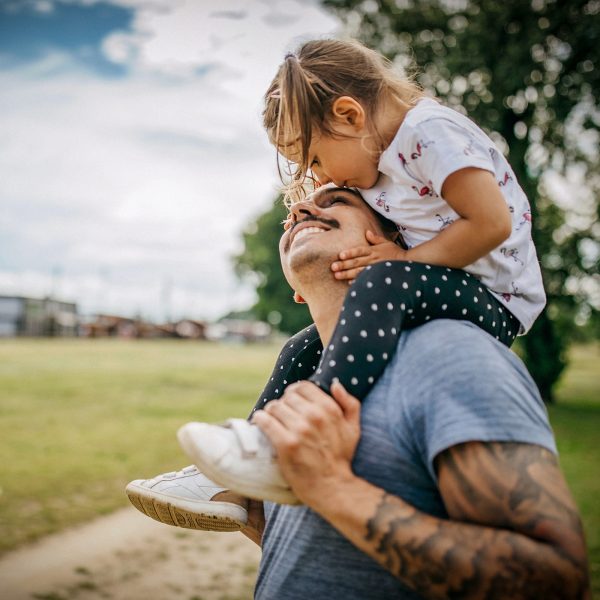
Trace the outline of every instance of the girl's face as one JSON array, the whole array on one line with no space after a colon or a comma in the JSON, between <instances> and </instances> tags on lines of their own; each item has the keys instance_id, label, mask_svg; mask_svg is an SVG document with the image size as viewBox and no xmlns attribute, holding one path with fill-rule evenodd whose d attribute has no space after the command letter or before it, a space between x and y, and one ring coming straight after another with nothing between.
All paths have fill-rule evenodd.
<instances>
[{"instance_id":1,"label":"girl's face","mask_svg":"<svg viewBox=\"0 0 600 600\"><path fill-rule=\"evenodd\" d=\"M356 126L343 123L336 123L333 128L335 132L333 136L322 133L317 133L313 136L309 149L309 168L321 184L333 182L337 187L355 187L365 189L373 187L379 178L377 152L367 146L368 133L362 127L357 131Z\"/></svg>"}]
</instances>

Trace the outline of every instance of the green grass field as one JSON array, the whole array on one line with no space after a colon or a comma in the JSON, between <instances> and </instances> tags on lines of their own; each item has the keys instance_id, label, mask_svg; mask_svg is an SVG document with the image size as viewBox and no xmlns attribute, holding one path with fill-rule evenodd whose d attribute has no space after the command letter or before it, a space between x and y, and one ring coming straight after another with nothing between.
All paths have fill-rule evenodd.
<instances>
[{"instance_id":1,"label":"green grass field","mask_svg":"<svg viewBox=\"0 0 600 600\"><path fill-rule=\"evenodd\" d=\"M218 421L229 416L246 416L270 371L278 350L276 346L236 346L174 341L72 340L0 340L0 553L76 522L81 522L128 504L122 488L133 478L146 477L185 466L189 462L179 449L174 435L178 426L190 420ZM600 345L577 348L573 353L573 363L560 384L557 405L550 408L551 421L557 436L563 469L583 515L590 548L595 591L600 593L600 478L597 471L600 464Z\"/></svg>"}]
</instances>

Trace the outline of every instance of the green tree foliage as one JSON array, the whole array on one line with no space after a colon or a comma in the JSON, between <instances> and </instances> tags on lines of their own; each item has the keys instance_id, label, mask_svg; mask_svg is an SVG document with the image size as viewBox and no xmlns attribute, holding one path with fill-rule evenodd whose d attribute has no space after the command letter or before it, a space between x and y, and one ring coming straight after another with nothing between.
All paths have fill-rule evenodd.
<instances>
[{"instance_id":1,"label":"green tree foliage","mask_svg":"<svg viewBox=\"0 0 600 600\"><path fill-rule=\"evenodd\" d=\"M476 0L327 0L323 2L344 20L352 34L412 72L416 63L417 80L429 91L457 110L464 110L490 134L507 156L533 206L533 236L540 256L549 306L521 343L526 361L545 399L551 402L553 386L565 366L565 349L577 321L597 331L600 281L598 267L600 228L598 221L598 196L600 177L598 148L600 53L599 0Z\"/></svg>"},{"instance_id":2,"label":"green tree foliage","mask_svg":"<svg viewBox=\"0 0 600 600\"><path fill-rule=\"evenodd\" d=\"M261 215L243 232L244 251L234 259L236 271L241 277L251 279L255 283L258 299L252 310L256 317L270 322L281 330L289 334L295 333L312 322L306 306L295 303L292 298L293 292L284 278L279 259L278 245L282 230L282 224L287 212L280 197L275 200L271 209Z\"/></svg>"}]
</instances>

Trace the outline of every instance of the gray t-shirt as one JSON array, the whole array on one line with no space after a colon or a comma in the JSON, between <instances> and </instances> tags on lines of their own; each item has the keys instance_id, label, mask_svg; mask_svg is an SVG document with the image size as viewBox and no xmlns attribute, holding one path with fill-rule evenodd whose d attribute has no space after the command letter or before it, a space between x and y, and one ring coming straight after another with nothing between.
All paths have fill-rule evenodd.
<instances>
[{"instance_id":1,"label":"gray t-shirt","mask_svg":"<svg viewBox=\"0 0 600 600\"><path fill-rule=\"evenodd\" d=\"M557 452L544 405L536 387L522 363L511 351L471 324L457 321L437 320L401 334L395 357L363 403L361 414L362 435L353 464L354 473L397 496L424 512L442 518L448 518L438 489L433 463L437 454L454 445L469 441L510 441L536 444ZM265 503L267 523L263 539L263 552L255 592L257 600L315 600L335 598L370 600L419 598L372 559L354 546L307 506L292 507Z\"/></svg>"}]
</instances>

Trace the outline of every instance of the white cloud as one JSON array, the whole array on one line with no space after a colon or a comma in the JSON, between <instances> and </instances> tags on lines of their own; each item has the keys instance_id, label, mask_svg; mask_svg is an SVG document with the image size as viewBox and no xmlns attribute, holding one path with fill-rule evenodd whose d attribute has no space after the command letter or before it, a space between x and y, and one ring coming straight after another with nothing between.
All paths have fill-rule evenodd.
<instances>
[{"instance_id":1,"label":"white cloud","mask_svg":"<svg viewBox=\"0 0 600 600\"><path fill-rule=\"evenodd\" d=\"M314 37L336 29L336 22L315 5L297 2L218 2L189 2L119 0L119 4L135 7L133 33L109 35L103 47L109 57L124 61L131 68L127 77L106 79L82 68L72 56L56 52L31 65L0 71L0 206L0 293L45 294L53 290L79 302L84 311L140 312L160 319L168 304L171 315L215 317L229 309L245 307L252 301L252 290L241 287L233 275L229 258L239 247L240 232L251 217L267 207L277 187L274 155L261 128L259 115L262 94L287 48L294 46L299 36ZM196 72L209 64L213 67L201 76Z\"/></svg>"}]
</instances>

